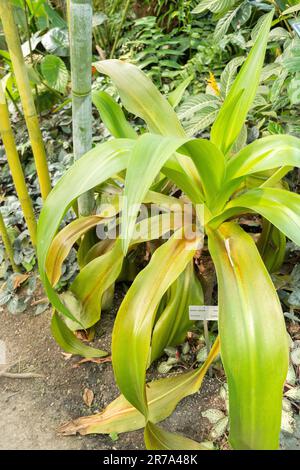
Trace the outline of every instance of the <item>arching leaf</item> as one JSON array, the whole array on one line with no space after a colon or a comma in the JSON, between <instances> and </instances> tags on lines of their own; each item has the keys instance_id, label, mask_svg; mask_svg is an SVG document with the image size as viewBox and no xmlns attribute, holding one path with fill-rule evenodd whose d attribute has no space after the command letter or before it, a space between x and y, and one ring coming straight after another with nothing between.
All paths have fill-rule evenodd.
<instances>
[{"instance_id":1,"label":"arching leaf","mask_svg":"<svg viewBox=\"0 0 300 470\"><path fill-rule=\"evenodd\" d=\"M48 251L61 221L64 215L74 201L82 194L105 181L110 177L126 168L129 156L135 141L124 139L120 139L107 142L99 145L90 151L77 161L73 165L59 181L49 195L41 212L38 224L38 245L37 250L40 274L43 283L50 301L56 309L74 321L76 320L68 309L65 307L52 287L46 274L46 262Z\"/></svg>"},{"instance_id":2,"label":"arching leaf","mask_svg":"<svg viewBox=\"0 0 300 470\"><path fill-rule=\"evenodd\" d=\"M218 285L219 327L222 360L226 374L229 388L230 442L234 449L278 449L282 403L282 391L288 368L288 348L285 324L279 300L273 283L263 263L253 240L235 223L225 223L216 231L208 230L209 249L217 271Z\"/></svg>"},{"instance_id":3,"label":"arching leaf","mask_svg":"<svg viewBox=\"0 0 300 470\"><path fill-rule=\"evenodd\" d=\"M164 244L156 250L148 266L139 273L123 300L116 319L113 332L112 347L113 366L117 384L127 400L148 418L148 412L145 383L146 370L149 358L151 335L156 309L160 300L168 288L185 268L188 262L193 258L194 252L199 246L201 238L197 236L188 240L184 236L184 230L179 230Z\"/></svg>"},{"instance_id":4,"label":"arching leaf","mask_svg":"<svg viewBox=\"0 0 300 470\"><path fill-rule=\"evenodd\" d=\"M245 209L259 213L269 221L295 243L300 246L300 195L293 193L289 191L275 188L258 188L248 191L234 199L227 204L223 213L212 220L209 224L216 227L223 221L235 215L245 212Z\"/></svg>"},{"instance_id":5,"label":"arching leaf","mask_svg":"<svg viewBox=\"0 0 300 470\"><path fill-rule=\"evenodd\" d=\"M77 355L89 358L98 357L104 357L108 355L108 353L95 348L89 346L80 341L70 330L56 312L52 315L51 327L51 331L53 336L57 343L61 346L63 350L74 355Z\"/></svg>"},{"instance_id":6,"label":"arching leaf","mask_svg":"<svg viewBox=\"0 0 300 470\"><path fill-rule=\"evenodd\" d=\"M255 141L244 148L228 162L226 174L226 180L232 180L244 176L280 167L289 166L293 166L300 167L300 140L293 136L277 134L279 135L268 136Z\"/></svg>"},{"instance_id":7,"label":"arching leaf","mask_svg":"<svg viewBox=\"0 0 300 470\"><path fill-rule=\"evenodd\" d=\"M270 28L273 15L273 11L264 17L257 39L246 60L236 78L212 128L211 133L211 139L221 150L224 154L228 153L239 134L245 121L246 117L255 97L257 89L259 84L261 71L263 66L266 47Z\"/></svg>"},{"instance_id":8,"label":"arching leaf","mask_svg":"<svg viewBox=\"0 0 300 470\"><path fill-rule=\"evenodd\" d=\"M96 90L92 94L92 100L93 104L97 107L101 118L104 124L112 135L116 138L125 138L136 139L137 135L132 127L126 119L122 109L109 94L103 91Z\"/></svg>"},{"instance_id":9,"label":"arching leaf","mask_svg":"<svg viewBox=\"0 0 300 470\"><path fill-rule=\"evenodd\" d=\"M124 106L132 113L141 118L146 122L151 132L168 136L184 137L184 132L174 110L165 98L159 92L151 81L138 67L120 60L113 59L99 62L94 64L98 71L107 75L111 78L117 87Z\"/></svg>"}]
</instances>

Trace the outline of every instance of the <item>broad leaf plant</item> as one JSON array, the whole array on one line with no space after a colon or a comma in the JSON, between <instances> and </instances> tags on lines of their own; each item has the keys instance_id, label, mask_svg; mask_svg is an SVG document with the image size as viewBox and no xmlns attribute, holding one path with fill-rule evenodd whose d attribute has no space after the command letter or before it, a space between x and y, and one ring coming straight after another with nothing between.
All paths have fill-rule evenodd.
<instances>
[{"instance_id":1,"label":"broad leaf plant","mask_svg":"<svg viewBox=\"0 0 300 470\"><path fill-rule=\"evenodd\" d=\"M272 12L265 16L255 43L237 76L211 129L210 140L187 137L173 108L140 69L128 63L117 60L105 60L96 64L98 71L109 76L117 88L124 107L145 122L148 130L139 136L127 121L120 106L102 91L94 96L94 103L100 108L102 118L114 138L98 145L73 164L48 196L38 223L38 255L40 272L44 286L55 310L52 321L52 331L58 343L68 351L89 357L104 356L105 352L85 345L76 338L72 331L90 327L98 321L114 284L121 274L125 263L139 244L155 240L159 242L148 264L137 274L120 307L114 325L112 343L112 359L115 378L122 395L101 414L86 418L83 433L98 432L123 432L144 427L145 444L148 449L205 449L206 445L169 432L157 424L168 416L182 398L197 391L210 364L220 353L229 386L230 444L235 449L278 449L279 441L283 387L288 367L288 342L282 310L270 273L280 265L286 237L300 246L300 196L289 191L281 179L294 167L300 167L300 141L295 137L281 134L261 138L238 150L236 144L257 91L272 20ZM193 260L206 240L218 276L219 335L204 365L197 369L146 384L146 373L151 362L161 356L165 347L182 341L190 325L187 316L187 305L203 303L203 292L193 267ZM100 207L96 215L78 218L59 231L62 218L82 193L93 190L97 201L109 186L116 190L110 193L110 209ZM58 295L54 287L59 280L63 263L73 245L79 242L78 259L80 271L66 294ZM239 217L245 214L259 214L263 221L263 231L258 243L239 225ZM117 227L117 239L92 242L94 228L100 224L108 225L114 215ZM169 208L156 215L137 220L140 204L151 204ZM184 199L192 206L192 222L188 225L175 213ZM176 198L160 190L162 181L169 181L183 192L184 198ZM162 237L168 232L173 234L166 240ZM203 227L204 234L194 227Z\"/></svg>"}]
</instances>

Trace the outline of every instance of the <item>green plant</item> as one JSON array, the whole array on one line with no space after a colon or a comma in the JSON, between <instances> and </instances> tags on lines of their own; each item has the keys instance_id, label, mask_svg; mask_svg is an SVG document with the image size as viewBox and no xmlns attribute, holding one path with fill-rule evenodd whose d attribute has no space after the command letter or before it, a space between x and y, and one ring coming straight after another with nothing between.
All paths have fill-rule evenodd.
<instances>
[{"instance_id":1,"label":"green plant","mask_svg":"<svg viewBox=\"0 0 300 470\"><path fill-rule=\"evenodd\" d=\"M115 322L112 343L112 355L115 377L123 396L109 408L127 406L126 401L132 405L121 421L115 415L102 432L123 432L145 426L145 442L148 449L194 449L206 446L160 429L156 423L168 416L182 397L198 390L205 372L218 353L218 339L203 367L177 377L171 377L145 386L146 373L153 344L153 329L165 295L191 262L196 253L203 245L203 233L194 227L203 227L208 240L208 246L216 269L218 282L219 326L221 355L229 386L230 442L235 449L277 449L279 444L282 390L288 367L288 348L284 319L275 288L254 241L239 225L239 217L246 213L258 213L276 229L299 245L300 196L280 187L281 178L294 166L300 167L299 139L285 135L272 135L256 141L236 152L233 148L257 93L273 12L264 17L254 46L233 83L212 127L210 141L187 137L174 111L145 75L134 66L117 60L99 62L96 66L99 71L111 77L127 110L145 120L149 132L138 137L129 126L121 109L107 97L103 115L116 138L94 148L73 165L52 191L42 211L38 225L38 254L40 274L50 300L57 311L53 317L53 332L71 352L76 351L78 341L66 327L70 323L87 328L99 320L101 306L106 292L118 277L124 258L137 242L161 238L166 229L174 233L167 241L159 244L147 266L138 274L123 300ZM158 191L161 173L181 189L192 206L190 224L174 218L162 229L162 214L152 221L147 217L135 225L141 202L168 203L169 211L174 200ZM97 216L77 219L56 235L64 214L79 195L93 188L100 192L111 180L121 189L125 169L126 175L121 207L118 199L106 210L102 207ZM80 238L79 262L84 266L71 288L72 294L63 302L53 288L59 279L62 263L71 247ZM100 242L85 255L83 234L119 212L122 207L120 236L108 246ZM278 252L270 250L266 262L277 261ZM151 221L155 230L150 237L145 228ZM84 346L87 355L95 354ZM138 421L133 424L131 419L138 416ZM166 395L170 406L164 405Z\"/></svg>"},{"instance_id":2,"label":"green plant","mask_svg":"<svg viewBox=\"0 0 300 470\"><path fill-rule=\"evenodd\" d=\"M157 23L157 19L153 16L141 18L134 21L132 31L128 33L122 42L121 53L121 58L132 61L142 69L147 70L152 79L161 86L162 79L173 78L180 68L180 63L189 52L190 44L190 40L188 36L183 34L176 29L169 33L164 33L162 29Z\"/></svg>"},{"instance_id":3,"label":"green plant","mask_svg":"<svg viewBox=\"0 0 300 470\"><path fill-rule=\"evenodd\" d=\"M207 128L215 121L220 109L230 90L238 69L244 61L244 57L235 57L226 66L220 77L220 83L217 83L215 77L211 72L211 77L207 88L206 93L201 93L187 97L179 107L177 112L180 120L188 135L192 136Z\"/></svg>"},{"instance_id":4,"label":"green plant","mask_svg":"<svg viewBox=\"0 0 300 470\"><path fill-rule=\"evenodd\" d=\"M95 9L96 12L93 17L93 32L95 43L95 45L101 48L101 55L110 57L114 56L115 52L119 45L119 41L126 30L126 22L127 16L129 16L131 4L131 0L119 0L115 1L109 0L103 0L95 3Z\"/></svg>"},{"instance_id":5,"label":"green plant","mask_svg":"<svg viewBox=\"0 0 300 470\"><path fill-rule=\"evenodd\" d=\"M60 15L48 5L47 0L39 1L16 0L10 4L14 18L18 19L17 29L20 34L21 49L25 65L36 108L39 113L50 110L58 101L63 101L69 79L68 67L69 43L66 23ZM22 115L18 102L20 98L17 82L14 73L12 59L4 44L0 54L4 64L3 71L5 75L2 81L8 99L12 101L20 116Z\"/></svg>"},{"instance_id":6,"label":"green plant","mask_svg":"<svg viewBox=\"0 0 300 470\"><path fill-rule=\"evenodd\" d=\"M249 0L229 0L217 1L217 0L210 2L206 0L202 0L193 10L193 14L202 14L208 10L212 12L217 23L215 30L215 39L220 40L231 29L236 32L240 30L257 12L265 12L270 10L274 7L266 2L257 2Z\"/></svg>"},{"instance_id":7,"label":"green plant","mask_svg":"<svg viewBox=\"0 0 300 470\"><path fill-rule=\"evenodd\" d=\"M192 13L197 14L202 14L207 11L213 12L213 17L217 22L214 36L216 40L220 41L230 30L237 34L245 28L248 34L255 23L259 24L259 17L265 13L275 8L277 18L274 23L282 23L288 30L292 30L287 20L293 17L293 14L298 11L296 6L297 0L284 1L280 0L267 0L263 2L259 2L251 0L214 0L211 2L207 0L202 0L194 9ZM287 9L288 5L291 8Z\"/></svg>"},{"instance_id":8,"label":"green plant","mask_svg":"<svg viewBox=\"0 0 300 470\"><path fill-rule=\"evenodd\" d=\"M154 82L162 90L169 91L183 80L192 75L194 78L191 84L193 90L201 88L204 75L208 73L209 69L217 73L222 69L222 65L231 54L226 51L222 51L218 44L212 39L212 25L210 20L193 18L188 31L185 27L175 27L169 32L165 32L159 24L155 16L148 16L134 20L132 29L123 37L119 50L120 59L129 61L141 68Z\"/></svg>"},{"instance_id":9,"label":"green plant","mask_svg":"<svg viewBox=\"0 0 300 470\"><path fill-rule=\"evenodd\" d=\"M187 27L191 24L192 16L192 9L196 6L197 0L190 0L186 1L182 0L178 1L172 0L160 0L157 2L155 2L154 8L154 12L158 19L160 24L165 26L168 29L175 23L182 27L187 26Z\"/></svg>"},{"instance_id":10,"label":"green plant","mask_svg":"<svg viewBox=\"0 0 300 470\"><path fill-rule=\"evenodd\" d=\"M50 6L46 0L39 1L15 0L11 6L15 17L18 21L18 31L20 35L22 53L25 60L25 64L34 96L36 107L39 112L48 110L58 101L63 99L62 95L65 93L68 81L68 63L69 47L67 29L67 25L63 18ZM15 104L19 97L18 88L14 78L10 54L3 47L0 53L5 64L5 69L7 76L5 82L7 95Z\"/></svg>"},{"instance_id":11,"label":"green plant","mask_svg":"<svg viewBox=\"0 0 300 470\"><path fill-rule=\"evenodd\" d=\"M42 195L45 200L51 189L51 186L46 155L41 132L31 89L28 75L23 56L19 37L13 14L13 10L9 1L2 0L0 4L0 11L5 37L11 56L12 64L22 103L26 122L33 152Z\"/></svg>"},{"instance_id":12,"label":"green plant","mask_svg":"<svg viewBox=\"0 0 300 470\"><path fill-rule=\"evenodd\" d=\"M28 26L30 34L53 27L65 27L66 23L59 12L51 6L50 2L46 0L12 0L11 2L17 21L22 39L28 39ZM29 45L27 42L27 48Z\"/></svg>"},{"instance_id":13,"label":"green plant","mask_svg":"<svg viewBox=\"0 0 300 470\"><path fill-rule=\"evenodd\" d=\"M249 113L247 120L248 136L245 128L241 137L241 142L247 139L251 140L260 134L264 136L271 134L287 132L299 136L298 116L299 90L299 48L300 40L296 34L283 28L276 27L271 32L268 39L268 46L269 58L274 56L274 60L262 69L258 91ZM236 74L245 59L241 56L236 56L227 65L219 78L212 76L205 93L190 94L177 109L178 115L184 127L189 135L193 135L206 129L212 124L228 92ZM253 45L258 33L258 29L254 28L247 44L248 46Z\"/></svg>"},{"instance_id":14,"label":"green plant","mask_svg":"<svg viewBox=\"0 0 300 470\"><path fill-rule=\"evenodd\" d=\"M253 110L250 114L250 118L253 123L257 123L263 134L272 133L280 133L287 132L297 136L300 136L300 131L298 123L298 105L300 101L299 88L299 61L300 41L298 37L292 34L286 32L286 36L281 39L282 54L278 55L274 63L263 69L261 87L256 104Z\"/></svg>"}]
</instances>

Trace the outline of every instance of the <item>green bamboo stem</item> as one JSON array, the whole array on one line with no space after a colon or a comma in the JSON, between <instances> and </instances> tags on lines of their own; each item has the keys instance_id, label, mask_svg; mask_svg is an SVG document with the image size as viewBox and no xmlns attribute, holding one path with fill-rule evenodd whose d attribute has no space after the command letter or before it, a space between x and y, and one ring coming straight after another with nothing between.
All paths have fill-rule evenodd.
<instances>
[{"instance_id":1,"label":"green bamboo stem","mask_svg":"<svg viewBox=\"0 0 300 470\"><path fill-rule=\"evenodd\" d=\"M24 174L20 161L12 129L10 122L8 109L3 88L0 80L0 133L5 149L9 167L24 216L28 228L32 243L35 247L36 243L36 222L32 203L28 192Z\"/></svg>"},{"instance_id":2,"label":"green bamboo stem","mask_svg":"<svg viewBox=\"0 0 300 470\"><path fill-rule=\"evenodd\" d=\"M15 263L14 258L13 249L4 221L1 210L0 211L0 232L7 255L10 261L12 268L14 272L18 272L18 269L16 264Z\"/></svg>"},{"instance_id":3,"label":"green bamboo stem","mask_svg":"<svg viewBox=\"0 0 300 470\"><path fill-rule=\"evenodd\" d=\"M70 54L71 62L73 130L73 142L74 160L78 159L91 149L92 145L92 114L91 91L92 45L92 0L69 0L69 21ZM79 215L87 215L91 214L94 208L94 199L92 191L80 196L78 201Z\"/></svg>"},{"instance_id":4,"label":"green bamboo stem","mask_svg":"<svg viewBox=\"0 0 300 470\"><path fill-rule=\"evenodd\" d=\"M31 37L29 19L29 14L28 9L27 0L23 0L25 17L26 22L27 38L29 46L30 56L31 63L33 68L34 68L34 63L32 47L31 41ZM36 97L38 97L38 89L36 83L34 86L35 89Z\"/></svg>"},{"instance_id":5,"label":"green bamboo stem","mask_svg":"<svg viewBox=\"0 0 300 470\"><path fill-rule=\"evenodd\" d=\"M7 45L8 47L19 92L22 104L31 144L41 191L42 198L45 200L51 189L50 177L48 169L47 160L38 118L32 94L27 71L22 52L20 40L17 28L14 19L12 6L10 0L0 0L0 15Z\"/></svg>"}]
</instances>

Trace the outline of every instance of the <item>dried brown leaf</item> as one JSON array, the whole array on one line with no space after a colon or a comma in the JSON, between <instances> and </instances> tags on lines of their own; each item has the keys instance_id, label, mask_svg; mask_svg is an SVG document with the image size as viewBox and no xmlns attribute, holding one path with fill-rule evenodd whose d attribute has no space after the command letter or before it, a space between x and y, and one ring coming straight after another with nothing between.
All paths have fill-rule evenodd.
<instances>
[{"instance_id":1,"label":"dried brown leaf","mask_svg":"<svg viewBox=\"0 0 300 470\"><path fill-rule=\"evenodd\" d=\"M103 364L101 363L111 362L112 359L110 355L109 357L99 358L84 358L72 365L72 368L77 368L81 366L82 364L91 362L92 363Z\"/></svg>"},{"instance_id":2,"label":"dried brown leaf","mask_svg":"<svg viewBox=\"0 0 300 470\"><path fill-rule=\"evenodd\" d=\"M85 388L83 394L83 400L85 404L89 407L91 406L94 399L94 394L92 390L88 388Z\"/></svg>"},{"instance_id":3,"label":"dried brown leaf","mask_svg":"<svg viewBox=\"0 0 300 470\"><path fill-rule=\"evenodd\" d=\"M14 275L13 282L13 286L14 290L18 289L29 277L29 274L20 274L18 273Z\"/></svg>"}]
</instances>

